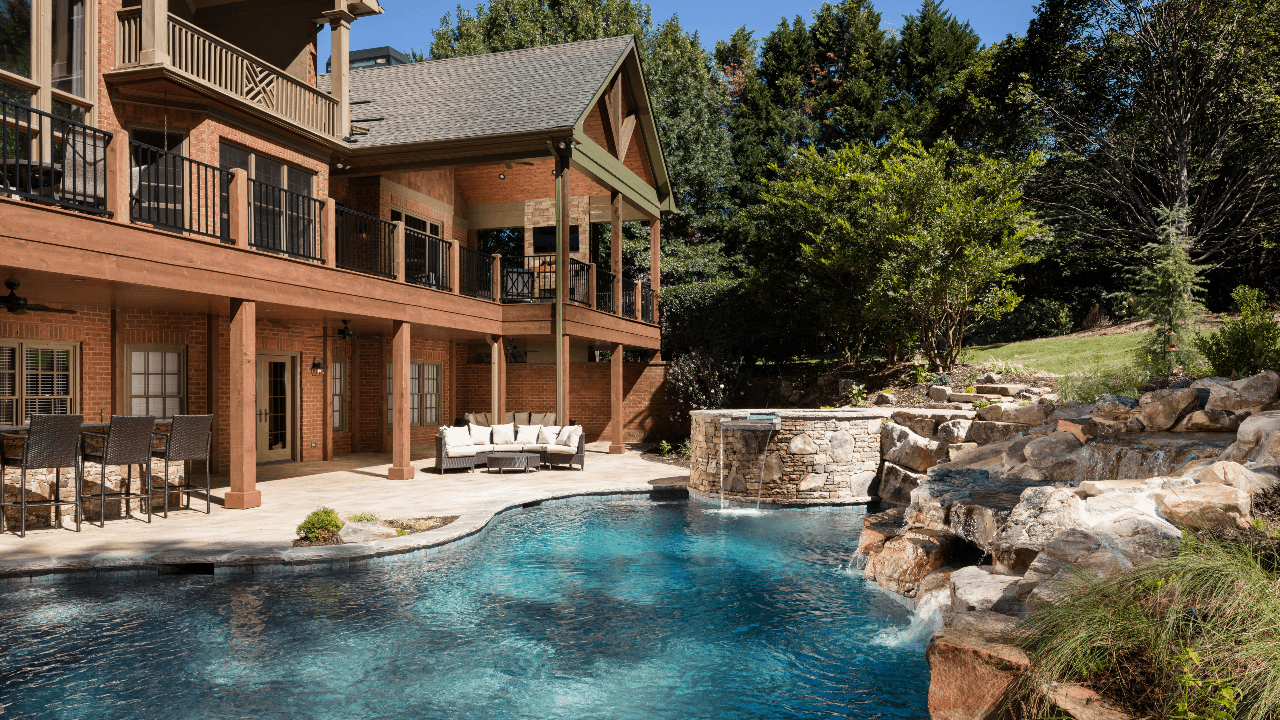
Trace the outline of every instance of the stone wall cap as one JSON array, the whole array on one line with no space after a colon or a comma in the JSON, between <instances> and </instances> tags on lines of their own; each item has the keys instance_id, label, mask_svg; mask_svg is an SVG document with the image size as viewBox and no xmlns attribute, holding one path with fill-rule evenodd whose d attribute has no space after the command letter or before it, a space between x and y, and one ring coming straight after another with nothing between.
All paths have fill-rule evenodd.
<instances>
[{"instance_id":1,"label":"stone wall cap","mask_svg":"<svg viewBox=\"0 0 1280 720\"><path fill-rule=\"evenodd\" d=\"M895 410L891 408L849 408L847 409L736 409L714 410L695 410L690 413L692 417L703 420L725 418L736 420L745 420L749 414L771 413L776 415L783 421L851 420L860 419L889 419Z\"/></svg>"}]
</instances>

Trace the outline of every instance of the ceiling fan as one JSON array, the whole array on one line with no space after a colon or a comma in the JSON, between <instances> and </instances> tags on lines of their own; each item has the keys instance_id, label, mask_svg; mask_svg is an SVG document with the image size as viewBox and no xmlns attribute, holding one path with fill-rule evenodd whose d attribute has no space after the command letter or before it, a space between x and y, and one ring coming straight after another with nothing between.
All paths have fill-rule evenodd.
<instances>
[{"instance_id":1,"label":"ceiling fan","mask_svg":"<svg viewBox=\"0 0 1280 720\"><path fill-rule=\"evenodd\" d=\"M350 320L344 318L341 322L343 323L343 327L337 330L333 337L344 340L352 340L357 338L357 333L349 327ZM314 338L324 338L329 336L322 335L320 336L308 336Z\"/></svg>"},{"instance_id":2,"label":"ceiling fan","mask_svg":"<svg viewBox=\"0 0 1280 720\"><path fill-rule=\"evenodd\" d=\"M20 286L18 281L10 279L5 281L5 286L10 291L8 295L0 298L0 302L10 314L21 315L30 312L47 312L65 314L77 314L77 310L53 308L46 305L36 304L30 304L27 298L16 295L16 291Z\"/></svg>"}]
</instances>

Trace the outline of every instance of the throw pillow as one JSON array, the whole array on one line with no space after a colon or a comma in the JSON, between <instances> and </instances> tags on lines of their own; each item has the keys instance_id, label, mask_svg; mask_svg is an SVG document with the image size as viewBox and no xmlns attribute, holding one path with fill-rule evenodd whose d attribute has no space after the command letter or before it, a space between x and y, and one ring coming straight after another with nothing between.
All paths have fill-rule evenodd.
<instances>
[{"instance_id":1,"label":"throw pillow","mask_svg":"<svg viewBox=\"0 0 1280 720\"><path fill-rule=\"evenodd\" d=\"M538 434L538 444L554 444L560 429L558 426L550 425L541 425Z\"/></svg>"},{"instance_id":2,"label":"throw pillow","mask_svg":"<svg viewBox=\"0 0 1280 720\"><path fill-rule=\"evenodd\" d=\"M531 413L525 412L514 413L514 422L518 425L532 425L530 418Z\"/></svg>"},{"instance_id":3,"label":"throw pillow","mask_svg":"<svg viewBox=\"0 0 1280 720\"><path fill-rule=\"evenodd\" d=\"M444 444L446 448L451 448L472 445L472 440L468 428L464 427L445 427L441 429L444 438Z\"/></svg>"},{"instance_id":4,"label":"throw pillow","mask_svg":"<svg viewBox=\"0 0 1280 720\"><path fill-rule=\"evenodd\" d=\"M491 427L492 433L492 444L499 445L512 444L515 439L515 432L513 424L509 424L494 425Z\"/></svg>"},{"instance_id":5,"label":"throw pillow","mask_svg":"<svg viewBox=\"0 0 1280 720\"><path fill-rule=\"evenodd\" d=\"M485 445L490 444L491 428L472 424L468 426L470 436L474 445Z\"/></svg>"},{"instance_id":6,"label":"throw pillow","mask_svg":"<svg viewBox=\"0 0 1280 720\"><path fill-rule=\"evenodd\" d=\"M571 431L565 444L572 448L576 449L583 431L582 427L579 425L575 425L570 428Z\"/></svg>"},{"instance_id":7,"label":"throw pillow","mask_svg":"<svg viewBox=\"0 0 1280 720\"><path fill-rule=\"evenodd\" d=\"M516 444L527 445L537 444L539 442L538 437L540 426L536 425L518 425L515 441Z\"/></svg>"},{"instance_id":8,"label":"throw pillow","mask_svg":"<svg viewBox=\"0 0 1280 720\"><path fill-rule=\"evenodd\" d=\"M555 444L562 445L569 445L569 439L575 426L564 426L558 432L555 440Z\"/></svg>"}]
</instances>

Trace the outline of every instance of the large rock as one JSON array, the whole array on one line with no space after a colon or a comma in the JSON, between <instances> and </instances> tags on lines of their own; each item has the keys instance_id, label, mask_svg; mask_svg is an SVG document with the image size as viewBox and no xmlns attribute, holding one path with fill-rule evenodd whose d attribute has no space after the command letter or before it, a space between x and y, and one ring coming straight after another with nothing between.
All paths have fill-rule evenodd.
<instances>
[{"instance_id":1,"label":"large rock","mask_svg":"<svg viewBox=\"0 0 1280 720\"><path fill-rule=\"evenodd\" d=\"M1019 423L1029 425L1038 425L1046 421L1052 411L1052 407L1047 405L1008 403L999 403L979 408L976 412L979 420L1009 423Z\"/></svg>"},{"instance_id":2,"label":"large rock","mask_svg":"<svg viewBox=\"0 0 1280 720\"><path fill-rule=\"evenodd\" d=\"M1126 421L1140 413L1139 403L1130 397L1111 395L1104 395L1096 401L1092 417L1112 421Z\"/></svg>"},{"instance_id":3,"label":"large rock","mask_svg":"<svg viewBox=\"0 0 1280 720\"><path fill-rule=\"evenodd\" d=\"M1199 393L1192 388L1158 390L1143 394L1139 401L1141 419L1147 431L1156 432L1167 430L1172 427L1185 415L1197 409L1199 405Z\"/></svg>"},{"instance_id":4,"label":"large rock","mask_svg":"<svg viewBox=\"0 0 1280 720\"><path fill-rule=\"evenodd\" d=\"M886 540L880 552L870 554L864 572L865 577L876 582L886 589L909 598L917 597L921 581L932 572L946 565L961 545L961 539L951 533L922 528L913 528L906 531L903 535Z\"/></svg>"},{"instance_id":5,"label":"large rock","mask_svg":"<svg viewBox=\"0 0 1280 720\"><path fill-rule=\"evenodd\" d=\"M957 419L941 423L937 427L935 435L936 439L943 443L952 444L957 444L966 442L973 421L965 419Z\"/></svg>"},{"instance_id":6,"label":"large rock","mask_svg":"<svg viewBox=\"0 0 1280 720\"><path fill-rule=\"evenodd\" d=\"M1123 515L1110 521L1105 528L1105 535L1129 562L1135 565L1139 565L1158 559L1166 557L1176 549L1181 539L1181 532L1171 524L1164 520L1145 513L1135 511Z\"/></svg>"},{"instance_id":7,"label":"large rock","mask_svg":"<svg viewBox=\"0 0 1280 720\"><path fill-rule=\"evenodd\" d=\"M1244 467L1238 463L1227 461L1219 461L1213 463L1196 475L1196 479L1204 483L1218 483L1231 486L1253 495L1259 492L1264 492L1274 489L1277 484L1277 479L1274 475L1257 473Z\"/></svg>"},{"instance_id":8,"label":"large rock","mask_svg":"<svg viewBox=\"0 0 1280 720\"><path fill-rule=\"evenodd\" d=\"M1013 397L1030 389L1030 386L1019 384L979 384L974 387L977 394L995 395L1007 397Z\"/></svg>"},{"instance_id":9,"label":"large rock","mask_svg":"<svg viewBox=\"0 0 1280 720\"><path fill-rule=\"evenodd\" d=\"M1188 464L1208 458L1217 459L1231 445L1232 435L1225 433L1143 433L1139 434L1100 437L1092 440L1080 450L1077 456L1076 472L1071 482L1076 485L1089 480L1142 479L1187 474Z\"/></svg>"},{"instance_id":10,"label":"large rock","mask_svg":"<svg viewBox=\"0 0 1280 720\"><path fill-rule=\"evenodd\" d=\"M872 404L880 406L890 406L896 403L896 398L892 393L884 392L878 392L872 400Z\"/></svg>"},{"instance_id":11,"label":"large rock","mask_svg":"<svg viewBox=\"0 0 1280 720\"><path fill-rule=\"evenodd\" d=\"M947 450L944 444L922 437L903 426L893 423L884 423L881 427L881 451L884 460L917 472L923 472L945 458Z\"/></svg>"},{"instance_id":12,"label":"large rock","mask_svg":"<svg viewBox=\"0 0 1280 720\"><path fill-rule=\"evenodd\" d=\"M951 606L953 612L965 612L977 610L988 610L1000 613L1011 614L1018 613L1022 607L1016 592L1019 581L1019 576L998 574L985 567L977 566L969 566L952 572L950 576L951 590Z\"/></svg>"},{"instance_id":13,"label":"large rock","mask_svg":"<svg viewBox=\"0 0 1280 720\"><path fill-rule=\"evenodd\" d=\"M900 536L905 531L904 512L902 508L893 508L886 511L864 516L863 527L859 539L858 553L877 553L882 550L885 542L891 538Z\"/></svg>"},{"instance_id":14,"label":"large rock","mask_svg":"<svg viewBox=\"0 0 1280 720\"><path fill-rule=\"evenodd\" d=\"M1014 574L1022 574L1049 542L1066 530L1073 528L1087 529L1089 524L1086 519L1082 500L1070 489L1053 487L1030 487L1023 491L1019 503L1012 509L1007 525L995 545L995 557L998 570Z\"/></svg>"},{"instance_id":15,"label":"large rock","mask_svg":"<svg viewBox=\"0 0 1280 720\"><path fill-rule=\"evenodd\" d=\"M929 716L934 720L995 720L1001 717L1006 692L1015 679L1030 667L1029 657L1021 649L993 641L982 634L966 630L945 629L936 633L931 640L926 655L931 677L928 702Z\"/></svg>"},{"instance_id":16,"label":"large rock","mask_svg":"<svg viewBox=\"0 0 1280 720\"><path fill-rule=\"evenodd\" d=\"M1174 432L1236 432L1243 421L1250 416L1248 412L1235 413L1227 410L1203 410L1190 413L1175 425Z\"/></svg>"},{"instance_id":17,"label":"large rock","mask_svg":"<svg viewBox=\"0 0 1280 720\"><path fill-rule=\"evenodd\" d=\"M1001 441L1019 433L1026 432L1029 428L1027 424L1018 423L979 421L974 421L970 426L967 436L967 440L981 445L985 445Z\"/></svg>"},{"instance_id":18,"label":"large rock","mask_svg":"<svg viewBox=\"0 0 1280 720\"><path fill-rule=\"evenodd\" d=\"M788 446L788 453L795 455L812 455L817 453L819 448L816 442L806 433L802 433L792 438Z\"/></svg>"},{"instance_id":19,"label":"large rock","mask_svg":"<svg viewBox=\"0 0 1280 720\"><path fill-rule=\"evenodd\" d=\"M1083 558L1097 551L1102 545L1102 541L1090 531L1080 528L1068 528L1050 541L1030 565L1017 586L1017 597L1024 601L1039 584L1052 578L1065 568L1073 565Z\"/></svg>"},{"instance_id":20,"label":"large rock","mask_svg":"<svg viewBox=\"0 0 1280 720\"><path fill-rule=\"evenodd\" d=\"M1250 526L1250 494L1231 486L1215 483L1204 483L1180 489L1155 491L1152 495L1157 507L1164 516L1176 525L1194 529L1247 530Z\"/></svg>"},{"instance_id":21,"label":"large rock","mask_svg":"<svg viewBox=\"0 0 1280 720\"><path fill-rule=\"evenodd\" d=\"M356 522L346 522L338 533L339 538L345 543L355 543L396 537L396 531L379 521L358 521Z\"/></svg>"},{"instance_id":22,"label":"large rock","mask_svg":"<svg viewBox=\"0 0 1280 720\"><path fill-rule=\"evenodd\" d=\"M1242 422L1237 433L1235 442L1219 456L1220 460L1267 467L1280 465L1280 411L1268 411L1252 415Z\"/></svg>"},{"instance_id":23,"label":"large rock","mask_svg":"<svg viewBox=\"0 0 1280 720\"><path fill-rule=\"evenodd\" d=\"M911 415L913 416L894 417L893 421L909 429L918 435L925 438L933 438L936 434L938 426L938 420L932 417Z\"/></svg>"},{"instance_id":24,"label":"large rock","mask_svg":"<svg viewBox=\"0 0 1280 720\"><path fill-rule=\"evenodd\" d=\"M951 391L951 387L935 385L929 388L928 393L929 398L938 402L948 402Z\"/></svg>"},{"instance_id":25,"label":"large rock","mask_svg":"<svg viewBox=\"0 0 1280 720\"><path fill-rule=\"evenodd\" d=\"M1270 370L1247 378L1224 384L1216 377L1217 382L1201 382L1200 387L1208 387L1210 396L1205 405L1205 410L1225 410L1236 411L1257 408L1276 401L1280 391L1280 375Z\"/></svg>"},{"instance_id":26,"label":"large rock","mask_svg":"<svg viewBox=\"0 0 1280 720\"><path fill-rule=\"evenodd\" d=\"M878 494L882 501L903 505L911 503L911 493L919 484L927 479L927 475L913 472L887 461L883 466Z\"/></svg>"},{"instance_id":27,"label":"large rock","mask_svg":"<svg viewBox=\"0 0 1280 720\"><path fill-rule=\"evenodd\" d=\"M1011 512L1011 508L995 507L968 499L962 499L953 503L949 510L947 521L952 532L973 543L986 552L990 552Z\"/></svg>"}]
</instances>

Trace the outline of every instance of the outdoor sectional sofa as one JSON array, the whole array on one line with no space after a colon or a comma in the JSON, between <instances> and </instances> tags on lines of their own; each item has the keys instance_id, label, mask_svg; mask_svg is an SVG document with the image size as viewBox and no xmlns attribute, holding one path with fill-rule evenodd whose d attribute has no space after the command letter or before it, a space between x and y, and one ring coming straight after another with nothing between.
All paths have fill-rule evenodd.
<instances>
[{"instance_id":1,"label":"outdoor sectional sofa","mask_svg":"<svg viewBox=\"0 0 1280 720\"><path fill-rule=\"evenodd\" d=\"M486 466L489 452L517 452L538 453L540 457L539 464L548 466L567 465L571 468L576 464L580 470L585 470L585 436L580 426L570 426L567 439L560 432L561 428L551 426L557 433L556 441L568 440L571 444L514 442L495 444L491 442L481 443L450 442L447 433L462 431L469 437L477 435L474 428L483 427L469 424L465 427L442 428L436 439L436 470L442 474L447 469L465 468L469 471L478 466ZM535 427L540 434L544 426L522 426L522 428Z\"/></svg>"}]
</instances>

